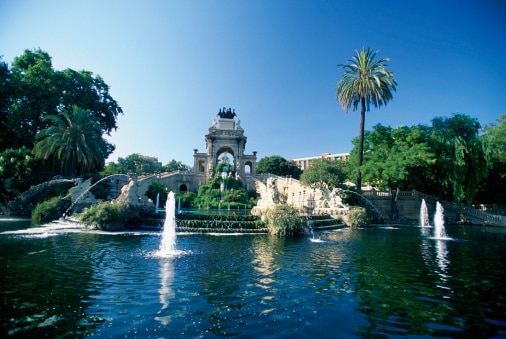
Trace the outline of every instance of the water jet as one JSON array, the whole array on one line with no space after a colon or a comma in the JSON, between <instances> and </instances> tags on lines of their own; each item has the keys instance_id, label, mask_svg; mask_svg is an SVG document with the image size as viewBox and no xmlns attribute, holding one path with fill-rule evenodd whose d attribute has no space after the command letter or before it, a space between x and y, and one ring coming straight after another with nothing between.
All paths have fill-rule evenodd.
<instances>
[{"instance_id":1,"label":"water jet","mask_svg":"<svg viewBox=\"0 0 506 339\"><path fill-rule=\"evenodd\" d=\"M166 217L164 222L160 246L158 254L162 256L169 256L175 254L176 237L176 233L175 229L176 225L175 214L175 201L174 192L170 191L168 195L165 208Z\"/></svg>"},{"instance_id":2,"label":"water jet","mask_svg":"<svg viewBox=\"0 0 506 339\"><path fill-rule=\"evenodd\" d=\"M426 203L424 199L422 199L422 201L420 209L420 226L423 227L431 227L429 220L429 216L428 209Z\"/></svg>"},{"instance_id":3,"label":"water jet","mask_svg":"<svg viewBox=\"0 0 506 339\"><path fill-rule=\"evenodd\" d=\"M444 220L444 209L441 203L437 201L436 206L436 212L434 218L434 238L439 239L446 239L447 237L445 229Z\"/></svg>"}]
</instances>

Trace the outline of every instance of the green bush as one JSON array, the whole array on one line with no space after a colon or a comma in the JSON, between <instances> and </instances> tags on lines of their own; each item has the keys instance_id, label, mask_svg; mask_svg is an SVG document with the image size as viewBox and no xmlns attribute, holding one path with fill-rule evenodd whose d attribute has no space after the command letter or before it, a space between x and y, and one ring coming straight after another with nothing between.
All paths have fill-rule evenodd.
<instances>
[{"instance_id":1,"label":"green bush","mask_svg":"<svg viewBox=\"0 0 506 339\"><path fill-rule=\"evenodd\" d=\"M157 181L153 181L149 186L148 189L145 194L151 201L156 202L156 198L158 194L159 198L159 207L164 207L166 203L167 198L167 194L168 192L166 187L161 183Z\"/></svg>"},{"instance_id":2,"label":"green bush","mask_svg":"<svg viewBox=\"0 0 506 339\"><path fill-rule=\"evenodd\" d=\"M350 213L348 215L348 223L347 221L348 226L353 227L357 227L367 225L370 221L370 219L365 208L361 207L354 207L350 209Z\"/></svg>"},{"instance_id":3,"label":"green bush","mask_svg":"<svg viewBox=\"0 0 506 339\"><path fill-rule=\"evenodd\" d=\"M287 204L279 204L273 208L266 211L264 215L267 225L269 229L270 233L276 234L287 235L291 236L302 235L308 232L307 225L302 218L300 218L298 210L292 206Z\"/></svg>"},{"instance_id":4,"label":"green bush","mask_svg":"<svg viewBox=\"0 0 506 339\"><path fill-rule=\"evenodd\" d=\"M71 203L70 199L65 199L60 196L56 196L37 204L35 208L32 212L32 224L39 224L59 219L70 205Z\"/></svg>"},{"instance_id":5,"label":"green bush","mask_svg":"<svg viewBox=\"0 0 506 339\"><path fill-rule=\"evenodd\" d=\"M142 217L142 211L140 207L116 202L104 202L92 206L84 210L80 217L80 219L85 225L104 230L112 231L126 228L138 225L141 223Z\"/></svg>"},{"instance_id":6,"label":"green bush","mask_svg":"<svg viewBox=\"0 0 506 339\"><path fill-rule=\"evenodd\" d=\"M177 193L176 195L176 199L179 201L180 198L181 200L181 208L191 208L194 204L194 200L195 200L197 196L196 193L192 192L186 192L182 194L181 193Z\"/></svg>"}]
</instances>

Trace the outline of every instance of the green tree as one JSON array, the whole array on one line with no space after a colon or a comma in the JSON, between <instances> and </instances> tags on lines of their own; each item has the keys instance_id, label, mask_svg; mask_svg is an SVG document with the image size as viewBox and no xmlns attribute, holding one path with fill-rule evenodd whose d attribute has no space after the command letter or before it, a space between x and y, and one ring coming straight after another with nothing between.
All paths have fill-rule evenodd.
<instances>
[{"instance_id":1,"label":"green tree","mask_svg":"<svg viewBox=\"0 0 506 339\"><path fill-rule=\"evenodd\" d=\"M55 164L59 164L62 174L67 175L76 174L80 175L86 173L103 169L106 157L112 152L111 147L102 136L102 129L91 114L90 111L74 106L71 112L66 110L57 115L47 115L43 120L49 120L55 124L41 131L38 136L38 140L34 148L34 154L37 159L45 160L52 159Z\"/></svg>"},{"instance_id":2,"label":"green tree","mask_svg":"<svg viewBox=\"0 0 506 339\"><path fill-rule=\"evenodd\" d=\"M139 175L147 175L162 171L161 163L158 162L156 158L150 157L135 153L130 155L125 158L118 158L118 164L124 172L122 173L136 173Z\"/></svg>"},{"instance_id":3,"label":"green tree","mask_svg":"<svg viewBox=\"0 0 506 339\"><path fill-rule=\"evenodd\" d=\"M171 172L179 170L184 171L189 169L189 167L180 161L172 160L167 165L163 166L158 162L156 158L142 155L140 154L132 154L124 158L118 158L117 162L109 162L102 173L103 176L119 173L127 174L130 173L136 173L142 175L148 175L160 172Z\"/></svg>"},{"instance_id":4,"label":"green tree","mask_svg":"<svg viewBox=\"0 0 506 339\"><path fill-rule=\"evenodd\" d=\"M145 194L146 196L154 202L156 202L156 198L158 194L159 197L159 207L164 207L166 203L167 199L167 195L168 191L166 187L161 183L157 181L153 181L148 188L148 189Z\"/></svg>"},{"instance_id":5,"label":"green tree","mask_svg":"<svg viewBox=\"0 0 506 339\"><path fill-rule=\"evenodd\" d=\"M310 166L302 173L300 180L303 185L320 189L328 188L330 191L334 188L341 187L347 178L346 166L348 165L348 161L332 160L321 158L313 160Z\"/></svg>"},{"instance_id":6,"label":"green tree","mask_svg":"<svg viewBox=\"0 0 506 339\"><path fill-rule=\"evenodd\" d=\"M492 164L492 159L489 144L486 139L480 138L479 134L481 126L477 119L468 116L463 114L455 114L450 118L438 117L432 120L432 139L435 143L436 163L431 174L434 181L439 185L442 197L447 200L467 203L471 204L480 184L487 176Z\"/></svg>"},{"instance_id":7,"label":"green tree","mask_svg":"<svg viewBox=\"0 0 506 339\"><path fill-rule=\"evenodd\" d=\"M351 108L354 112L360 104L361 113L360 122L358 146L357 169L357 189L361 190L362 179L361 176L361 168L363 160L364 127L365 121L365 114L370 108L371 104L376 107L380 107L387 104L391 100L393 96L392 92L396 90L397 83L394 78L394 73L385 68L388 58L383 58L375 61L376 52L369 48L364 48L355 51L357 55L348 60L349 64L341 65L344 73L337 86L336 97L342 107L348 112Z\"/></svg>"},{"instance_id":8,"label":"green tree","mask_svg":"<svg viewBox=\"0 0 506 339\"><path fill-rule=\"evenodd\" d=\"M109 93L109 87L100 75L93 76L92 72L84 70L80 71L76 71L71 69L66 69L57 73L60 97L59 107L66 109L70 109L74 106L78 106L89 111L101 129L103 134L110 135L111 132L117 129L117 119L118 115L124 113Z\"/></svg>"},{"instance_id":9,"label":"green tree","mask_svg":"<svg viewBox=\"0 0 506 339\"><path fill-rule=\"evenodd\" d=\"M10 142L10 138L15 137L15 131L9 130L8 121L9 123L8 114L9 102L14 95L13 94L14 87L12 83L12 76L7 64L3 61L0 55L0 151L7 149Z\"/></svg>"},{"instance_id":10,"label":"green tree","mask_svg":"<svg viewBox=\"0 0 506 339\"><path fill-rule=\"evenodd\" d=\"M374 126L372 132L366 131L364 138L364 161L362 167L363 177L364 181L382 190L389 190L391 198L391 218L397 218L397 194L402 189L413 189L415 180L413 180L414 174L418 169L427 169L428 166L435 163L435 155L427 142L426 133L424 127L416 126L410 128L405 126L394 129L389 126L378 125ZM354 157L357 155L357 145L352 152ZM354 142L356 146L358 141L355 138Z\"/></svg>"},{"instance_id":11,"label":"green tree","mask_svg":"<svg viewBox=\"0 0 506 339\"><path fill-rule=\"evenodd\" d=\"M482 189L477 193L476 202L489 204L493 203L497 204L506 205L506 193L503 188L506 187L506 113L497 117L498 124L491 124L484 126L484 134L482 138L484 141L489 143L492 157L492 166L493 170L489 171L489 175L484 183Z\"/></svg>"},{"instance_id":12,"label":"green tree","mask_svg":"<svg viewBox=\"0 0 506 339\"><path fill-rule=\"evenodd\" d=\"M0 102L1 115L0 122L0 151L9 148L19 148L24 146L32 149L37 133L49 126L50 121L43 119L47 115L55 115L64 110L71 110L75 105L89 111L94 118L104 134L108 134L117 128L116 122L117 116L123 112L115 100L109 95L109 87L100 76L95 76L89 71L75 71L68 69L61 71L55 71L52 65L51 58L47 52L38 49L33 51L25 50L24 54L14 59L10 71L5 64L0 63L0 82L7 82L8 86L1 86L0 91L2 95Z\"/></svg>"},{"instance_id":13,"label":"green tree","mask_svg":"<svg viewBox=\"0 0 506 339\"><path fill-rule=\"evenodd\" d=\"M35 137L40 130L47 127L48 123L43 120L44 116L50 114L57 114L59 96L55 72L52 66L51 59L47 53L40 50L32 51L26 50L23 55L14 59L11 71L11 82L13 87L10 93L9 104L6 111L7 117L5 122L6 130L0 131L1 137L5 142L2 146L6 148L19 148L23 146L32 148L34 143Z\"/></svg>"},{"instance_id":14,"label":"green tree","mask_svg":"<svg viewBox=\"0 0 506 339\"><path fill-rule=\"evenodd\" d=\"M303 171L292 161L288 161L284 158L278 155L274 155L272 156L266 157L257 162L256 173L260 174L264 173L266 174L268 173L280 176L290 176L295 179L299 179Z\"/></svg>"},{"instance_id":15,"label":"green tree","mask_svg":"<svg viewBox=\"0 0 506 339\"><path fill-rule=\"evenodd\" d=\"M184 164L180 161L177 161L173 159L170 162L163 167L163 170L167 172L180 171L186 171L190 168L188 166Z\"/></svg>"},{"instance_id":16,"label":"green tree","mask_svg":"<svg viewBox=\"0 0 506 339\"><path fill-rule=\"evenodd\" d=\"M483 130L487 139L490 144L490 148L493 157L494 157L499 161L506 164L506 114L501 114L497 120L498 124L491 124L484 126Z\"/></svg>"},{"instance_id":17,"label":"green tree","mask_svg":"<svg viewBox=\"0 0 506 339\"><path fill-rule=\"evenodd\" d=\"M24 147L17 149L8 149L0 153L0 201L7 201L39 182L47 175L44 171L42 164L33 157L31 149Z\"/></svg>"}]
</instances>

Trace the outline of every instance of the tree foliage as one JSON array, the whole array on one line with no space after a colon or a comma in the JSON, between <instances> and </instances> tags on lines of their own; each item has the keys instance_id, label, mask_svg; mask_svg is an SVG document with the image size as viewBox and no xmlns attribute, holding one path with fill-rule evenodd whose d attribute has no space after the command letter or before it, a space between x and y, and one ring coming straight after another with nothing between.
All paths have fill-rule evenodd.
<instances>
[{"instance_id":1,"label":"tree foliage","mask_svg":"<svg viewBox=\"0 0 506 339\"><path fill-rule=\"evenodd\" d=\"M11 199L15 196L29 188L40 181L48 175L44 173L44 168L41 162L36 160L32 154L32 150L25 147L22 147L18 149L7 149L0 153L0 201L6 201Z\"/></svg>"},{"instance_id":2,"label":"tree foliage","mask_svg":"<svg viewBox=\"0 0 506 339\"><path fill-rule=\"evenodd\" d=\"M0 81L9 84L2 91L6 91L6 96L0 103L3 115L1 120L2 128L0 132L0 150L9 148L32 147L38 133L49 126L49 121L43 119L48 115L56 115L65 110L71 110L74 105L89 111L100 128L103 134L108 134L117 128L116 122L117 116L123 112L118 104L109 94L109 87L99 75L95 76L89 71L76 71L69 69L61 71L54 71L49 53L39 49L34 51L26 50L23 55L15 58L10 69L4 64L0 64Z\"/></svg>"},{"instance_id":3,"label":"tree foliage","mask_svg":"<svg viewBox=\"0 0 506 339\"><path fill-rule=\"evenodd\" d=\"M403 126L395 129L391 127L379 124L374 126L372 131L366 133L365 140L363 172L365 181L383 190L388 190L392 192L398 189L409 189L414 172L419 168L425 169L429 164L433 164L435 160L435 156L428 144L426 130L420 126L407 127Z\"/></svg>"},{"instance_id":4,"label":"tree foliage","mask_svg":"<svg viewBox=\"0 0 506 339\"><path fill-rule=\"evenodd\" d=\"M257 162L256 173L260 174L264 173L266 174L268 173L276 175L285 177L290 176L295 179L299 179L302 173L302 171L293 161L289 161L282 157L278 155L275 155L267 157L261 159Z\"/></svg>"},{"instance_id":5,"label":"tree foliage","mask_svg":"<svg viewBox=\"0 0 506 339\"><path fill-rule=\"evenodd\" d=\"M485 137L489 143L492 156L502 163L506 163L506 114L501 114L497 120L498 124L491 124L484 126Z\"/></svg>"},{"instance_id":6,"label":"tree foliage","mask_svg":"<svg viewBox=\"0 0 506 339\"><path fill-rule=\"evenodd\" d=\"M489 143L492 160L492 170L490 171L486 181L477 194L477 201L481 203L493 203L506 205L506 192L503 187L506 187L506 113L497 117L498 124L489 124L484 127L484 134L482 137L485 141Z\"/></svg>"},{"instance_id":7,"label":"tree foliage","mask_svg":"<svg viewBox=\"0 0 506 339\"><path fill-rule=\"evenodd\" d=\"M157 181L153 181L149 186L148 189L145 194L151 201L156 202L157 196L158 196L159 201L159 205L157 205L161 208L165 206L167 199L167 195L168 191L166 187L161 183Z\"/></svg>"},{"instance_id":8,"label":"tree foliage","mask_svg":"<svg viewBox=\"0 0 506 339\"><path fill-rule=\"evenodd\" d=\"M332 160L321 158L313 160L310 166L304 170L300 178L302 184L314 188L322 189L327 188L331 190L334 188L341 187L347 179L347 172L346 168L349 164L348 161Z\"/></svg>"},{"instance_id":9,"label":"tree foliage","mask_svg":"<svg viewBox=\"0 0 506 339\"><path fill-rule=\"evenodd\" d=\"M56 115L46 115L43 120L49 120L54 124L41 131L37 136L37 142L34 148L35 158L43 160L52 160L54 164L59 164L62 174L67 176L74 174L81 175L86 173L95 172L102 170L104 166L106 156L110 153L110 146L102 136L102 131L100 126L92 116L90 111L74 106L71 111L65 110Z\"/></svg>"},{"instance_id":10,"label":"tree foliage","mask_svg":"<svg viewBox=\"0 0 506 339\"><path fill-rule=\"evenodd\" d=\"M252 194L255 192L247 192L244 188L242 182L234 178L234 174L233 167L229 164L222 163L215 167L215 171L213 177L208 180L206 184L200 186L196 197L193 203L195 207L200 206L204 208L210 207L213 208L217 208L221 206L239 207L246 206L249 208L253 207L256 203L256 194ZM225 166L229 174L226 178L221 177L222 171Z\"/></svg>"},{"instance_id":11,"label":"tree foliage","mask_svg":"<svg viewBox=\"0 0 506 339\"><path fill-rule=\"evenodd\" d=\"M363 176L364 181L382 190L388 190L391 194L391 218L397 218L396 193L401 189L412 189L415 174L423 171L429 165L435 163L435 156L427 142L428 135L426 129L421 126L405 127L394 128L379 124L374 126L372 131L366 131L364 139L364 160L362 168ZM356 157L356 146L352 152L352 158ZM354 139L354 145L358 141Z\"/></svg>"},{"instance_id":12,"label":"tree foliage","mask_svg":"<svg viewBox=\"0 0 506 339\"><path fill-rule=\"evenodd\" d=\"M11 67L0 59L0 156L4 158L1 172L0 194L3 201L32 185L38 184L63 173L99 170L103 165L103 160L113 152L114 146L107 143L103 148L102 136L116 129L116 118L123 111L109 93L109 88L100 76L94 76L90 71L76 71L69 69L58 71L53 69L51 58L47 52L38 49L27 50L13 61ZM100 152L87 159L81 155L82 167L76 165L74 171L67 171L70 161L63 166L53 166L53 160L61 159L65 162L68 158L63 149L60 154L48 151L51 149L56 150L56 145L49 147L51 138L47 137L45 150L37 149L46 156L36 158L33 149L35 144L45 139L43 135L39 136L40 131L49 134L48 129L55 127L55 123L62 122L70 117L75 122L72 111L75 106L89 112L87 125L93 124L95 142L100 143ZM8 163L11 159L17 159L15 165Z\"/></svg>"},{"instance_id":13,"label":"tree foliage","mask_svg":"<svg viewBox=\"0 0 506 339\"><path fill-rule=\"evenodd\" d=\"M396 89L397 84L394 78L394 73L386 69L388 58L384 58L376 60L376 53L372 49L363 47L362 50L356 50L356 55L348 60L348 64L340 65L343 69L344 73L337 86L336 97L342 107L348 112L351 108L354 112L360 105L361 113L359 131L357 162L357 187L360 191L362 182L361 173L361 168L363 160L364 129L365 119L365 112L370 110L371 104L376 107L380 107L387 104L393 97L393 93Z\"/></svg>"},{"instance_id":14,"label":"tree foliage","mask_svg":"<svg viewBox=\"0 0 506 339\"><path fill-rule=\"evenodd\" d=\"M379 125L374 126L373 130L365 132L364 161L362 168L365 181L381 189L394 192L400 189L418 189L425 193L435 195L447 200L471 204L483 181L487 176L492 164L488 140L479 136L480 125L476 119L462 114L456 114L449 118L435 118L431 127L424 126L402 127L394 129L390 127ZM357 158L358 141L354 139L354 148L351 153L351 159Z\"/></svg>"},{"instance_id":15,"label":"tree foliage","mask_svg":"<svg viewBox=\"0 0 506 339\"><path fill-rule=\"evenodd\" d=\"M163 167L163 170L167 172L181 171L185 171L189 170L189 166L188 166L184 164L180 161L177 161L173 159L170 162Z\"/></svg>"},{"instance_id":16,"label":"tree foliage","mask_svg":"<svg viewBox=\"0 0 506 339\"><path fill-rule=\"evenodd\" d=\"M477 119L468 116L463 114L455 114L450 118L439 117L432 120L432 139L435 143L434 148L437 160L432 172L433 180L440 185L442 196L446 199L471 204L481 182L487 176L492 163L490 149L487 140L480 138L479 134L481 126Z\"/></svg>"}]
</instances>

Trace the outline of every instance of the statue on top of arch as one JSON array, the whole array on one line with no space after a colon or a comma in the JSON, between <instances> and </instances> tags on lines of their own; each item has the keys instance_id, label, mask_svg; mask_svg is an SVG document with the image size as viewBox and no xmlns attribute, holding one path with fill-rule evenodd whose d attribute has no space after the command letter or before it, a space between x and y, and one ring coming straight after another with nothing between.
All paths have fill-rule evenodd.
<instances>
[{"instance_id":1,"label":"statue on top of arch","mask_svg":"<svg viewBox=\"0 0 506 339\"><path fill-rule=\"evenodd\" d=\"M235 109L231 109L231 108L226 109L224 106L223 109L220 109L218 114L217 115L221 118L229 119L233 119L236 116Z\"/></svg>"}]
</instances>

